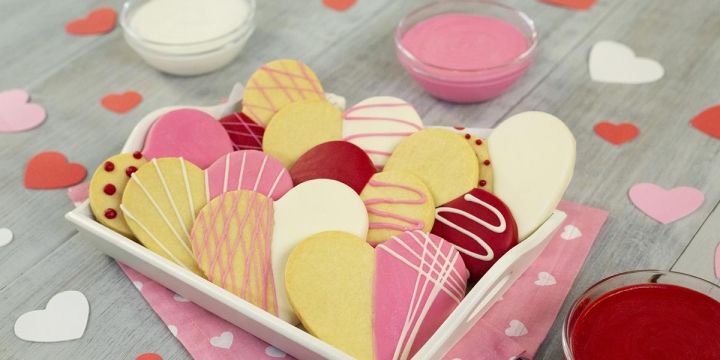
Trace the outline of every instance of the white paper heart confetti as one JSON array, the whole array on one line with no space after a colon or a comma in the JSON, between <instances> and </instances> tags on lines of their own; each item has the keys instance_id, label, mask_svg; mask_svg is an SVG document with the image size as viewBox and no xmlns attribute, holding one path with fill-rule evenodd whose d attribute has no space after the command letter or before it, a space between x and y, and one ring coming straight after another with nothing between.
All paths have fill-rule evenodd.
<instances>
[{"instance_id":1,"label":"white paper heart confetti","mask_svg":"<svg viewBox=\"0 0 720 360\"><path fill-rule=\"evenodd\" d=\"M522 336L528 333L528 331L524 324L518 320L511 320L507 329L505 329L505 333L507 336L516 337Z\"/></svg>"},{"instance_id":2,"label":"white paper heart confetti","mask_svg":"<svg viewBox=\"0 0 720 360\"><path fill-rule=\"evenodd\" d=\"M664 70L661 64L654 60L646 58L636 57L635 53L629 46L613 41L598 41L591 49L589 60L589 70L591 79L598 82L625 84L642 84L654 82L660 80L664 75Z\"/></svg>"},{"instance_id":3,"label":"white paper heart confetti","mask_svg":"<svg viewBox=\"0 0 720 360\"><path fill-rule=\"evenodd\" d=\"M564 231L561 234L561 238L565 240L572 240L581 237L582 235L581 231L575 226L573 225L568 225L564 227Z\"/></svg>"},{"instance_id":4,"label":"white paper heart confetti","mask_svg":"<svg viewBox=\"0 0 720 360\"><path fill-rule=\"evenodd\" d=\"M143 284L142 282L138 281L133 281L133 285L140 291L142 290Z\"/></svg>"},{"instance_id":5,"label":"white paper heart confetti","mask_svg":"<svg viewBox=\"0 0 720 360\"><path fill-rule=\"evenodd\" d=\"M557 283L555 279L552 275L547 272L540 272L538 275L538 280L534 281L535 285L542 286L549 286L554 285Z\"/></svg>"},{"instance_id":6,"label":"white paper heart confetti","mask_svg":"<svg viewBox=\"0 0 720 360\"><path fill-rule=\"evenodd\" d=\"M266 355L267 355L274 358L284 358L286 357L286 353L272 346L268 346L265 350Z\"/></svg>"},{"instance_id":7,"label":"white paper heart confetti","mask_svg":"<svg viewBox=\"0 0 720 360\"><path fill-rule=\"evenodd\" d=\"M20 316L15 323L14 330L17 337L25 341L38 342L61 342L81 338L86 328L89 315L89 304L86 298L80 291L64 291L52 297L44 310L31 311Z\"/></svg>"},{"instance_id":8,"label":"white paper heart confetti","mask_svg":"<svg viewBox=\"0 0 720 360\"><path fill-rule=\"evenodd\" d=\"M169 325L167 326L170 331L173 335L173 336L177 337L178 330L176 326L172 325Z\"/></svg>"},{"instance_id":9,"label":"white paper heart confetti","mask_svg":"<svg viewBox=\"0 0 720 360\"><path fill-rule=\"evenodd\" d=\"M224 332L219 336L218 336L211 338L210 343L215 347L221 348L228 349L232 346L233 340L233 334L230 332Z\"/></svg>"},{"instance_id":10,"label":"white paper heart confetti","mask_svg":"<svg viewBox=\"0 0 720 360\"><path fill-rule=\"evenodd\" d=\"M178 302L189 302L189 300L178 294L175 294L173 297L174 300Z\"/></svg>"},{"instance_id":11,"label":"white paper heart confetti","mask_svg":"<svg viewBox=\"0 0 720 360\"><path fill-rule=\"evenodd\" d=\"M0 228L0 247L3 247L9 244L13 239L13 234L11 230L6 228Z\"/></svg>"}]
</instances>

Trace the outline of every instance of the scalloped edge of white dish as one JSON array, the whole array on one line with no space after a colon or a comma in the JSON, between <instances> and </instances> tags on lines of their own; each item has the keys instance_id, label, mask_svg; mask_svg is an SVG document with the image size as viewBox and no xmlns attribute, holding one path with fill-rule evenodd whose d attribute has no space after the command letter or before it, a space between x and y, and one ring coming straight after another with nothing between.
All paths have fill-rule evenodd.
<instances>
[{"instance_id":1,"label":"scalloped edge of white dish","mask_svg":"<svg viewBox=\"0 0 720 360\"><path fill-rule=\"evenodd\" d=\"M207 310L291 355L300 359L353 359L349 355L298 328L287 323L240 298L96 222L87 201L65 215L66 219L73 223L101 251ZM438 330L414 356L413 360L439 359L451 349L476 323L541 253L567 216L564 212L556 210L532 235L501 257L471 290ZM155 119L166 112L179 108L195 108L206 112L216 118L221 117L234 107L226 104L209 107L179 106L165 107L154 111L144 117L133 130L122 150L123 153L141 150L147 133ZM482 137L489 135L490 129L468 129L463 131ZM232 93L242 90L237 88Z\"/></svg>"}]
</instances>

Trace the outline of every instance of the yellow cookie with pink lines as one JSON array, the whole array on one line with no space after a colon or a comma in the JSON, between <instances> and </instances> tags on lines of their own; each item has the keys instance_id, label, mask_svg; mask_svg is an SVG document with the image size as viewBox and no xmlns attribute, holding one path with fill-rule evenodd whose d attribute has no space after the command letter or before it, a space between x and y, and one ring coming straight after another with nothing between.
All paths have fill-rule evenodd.
<instances>
[{"instance_id":1,"label":"yellow cookie with pink lines","mask_svg":"<svg viewBox=\"0 0 720 360\"><path fill-rule=\"evenodd\" d=\"M262 65L249 79L244 93L242 102L243 112L259 125L267 126L275 114L281 109L287 105L298 101L311 99L320 100L325 100L325 94L318 78L310 68L298 60L281 59Z\"/></svg>"},{"instance_id":2,"label":"yellow cookie with pink lines","mask_svg":"<svg viewBox=\"0 0 720 360\"><path fill-rule=\"evenodd\" d=\"M147 163L147 161L140 152L135 152L116 155L108 159L97 168L91 180L89 190L90 207L97 221L109 228L128 238L135 239L135 236L125 220L123 213L120 207L125 189L131 175L141 167Z\"/></svg>"},{"instance_id":3,"label":"yellow cookie with pink lines","mask_svg":"<svg viewBox=\"0 0 720 360\"><path fill-rule=\"evenodd\" d=\"M341 140L343 119L342 114L339 110L325 100L304 100L285 106L275 115L265 131L263 139L263 151L279 160L289 170L301 156L317 145L331 141Z\"/></svg>"},{"instance_id":4,"label":"yellow cookie with pink lines","mask_svg":"<svg viewBox=\"0 0 720 360\"><path fill-rule=\"evenodd\" d=\"M236 190L224 193L213 199L200 211L192 230L190 240L197 264L209 280L215 284L272 314L278 316L277 300L270 257L273 222L273 200L260 193L249 190Z\"/></svg>"},{"instance_id":5,"label":"yellow cookie with pink lines","mask_svg":"<svg viewBox=\"0 0 720 360\"><path fill-rule=\"evenodd\" d=\"M142 245L161 256L198 275L204 277L203 273L197 265L190 243L190 234L197 215L207 202L204 170L181 158L158 158L150 161L133 174L125 189L121 206L128 225Z\"/></svg>"},{"instance_id":6,"label":"yellow cookie with pink lines","mask_svg":"<svg viewBox=\"0 0 720 360\"><path fill-rule=\"evenodd\" d=\"M461 134L471 147L475 153L478 159L479 169L479 181L477 187L491 193L493 192L493 171L488 148L487 141L470 134Z\"/></svg>"}]
</instances>

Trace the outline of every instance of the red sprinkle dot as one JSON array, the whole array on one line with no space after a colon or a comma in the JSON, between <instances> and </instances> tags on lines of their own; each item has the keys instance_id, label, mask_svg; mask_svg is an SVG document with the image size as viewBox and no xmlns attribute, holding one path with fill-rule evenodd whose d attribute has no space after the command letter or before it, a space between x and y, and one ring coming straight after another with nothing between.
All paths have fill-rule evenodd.
<instances>
[{"instance_id":1,"label":"red sprinkle dot","mask_svg":"<svg viewBox=\"0 0 720 360\"><path fill-rule=\"evenodd\" d=\"M470 139L471 137L471 135L469 134L465 134L465 139Z\"/></svg>"},{"instance_id":2,"label":"red sprinkle dot","mask_svg":"<svg viewBox=\"0 0 720 360\"><path fill-rule=\"evenodd\" d=\"M103 189L104 193L108 195L112 195L115 194L116 190L116 187L112 184L107 184Z\"/></svg>"},{"instance_id":3,"label":"red sprinkle dot","mask_svg":"<svg viewBox=\"0 0 720 360\"><path fill-rule=\"evenodd\" d=\"M135 166L129 166L126 170L126 172L125 172L128 177L131 177L132 174L138 170Z\"/></svg>"},{"instance_id":4,"label":"red sprinkle dot","mask_svg":"<svg viewBox=\"0 0 720 360\"><path fill-rule=\"evenodd\" d=\"M110 208L104 211L106 212L104 213L105 217L109 219L113 219L117 217L117 213L115 209Z\"/></svg>"},{"instance_id":5,"label":"red sprinkle dot","mask_svg":"<svg viewBox=\"0 0 720 360\"><path fill-rule=\"evenodd\" d=\"M489 166L490 164L490 160L485 160L483 163L484 165Z\"/></svg>"},{"instance_id":6,"label":"red sprinkle dot","mask_svg":"<svg viewBox=\"0 0 720 360\"><path fill-rule=\"evenodd\" d=\"M476 145L482 145L482 143L483 143L481 139L478 139L475 141Z\"/></svg>"},{"instance_id":7,"label":"red sprinkle dot","mask_svg":"<svg viewBox=\"0 0 720 360\"><path fill-rule=\"evenodd\" d=\"M133 157L136 159L141 159L142 157L142 153L139 151L137 151L133 153Z\"/></svg>"},{"instance_id":8,"label":"red sprinkle dot","mask_svg":"<svg viewBox=\"0 0 720 360\"><path fill-rule=\"evenodd\" d=\"M483 187L487 184L486 180L480 180L479 184L482 188Z\"/></svg>"},{"instance_id":9,"label":"red sprinkle dot","mask_svg":"<svg viewBox=\"0 0 720 360\"><path fill-rule=\"evenodd\" d=\"M106 161L104 165L104 170L108 172L110 172L114 170L115 166L112 162L108 161Z\"/></svg>"}]
</instances>

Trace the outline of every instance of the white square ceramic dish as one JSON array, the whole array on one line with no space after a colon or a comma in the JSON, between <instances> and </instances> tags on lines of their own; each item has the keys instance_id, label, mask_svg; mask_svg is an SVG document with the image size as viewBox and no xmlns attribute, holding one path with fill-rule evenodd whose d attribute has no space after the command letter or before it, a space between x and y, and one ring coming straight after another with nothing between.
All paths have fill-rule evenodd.
<instances>
[{"instance_id":1,"label":"white square ceramic dish","mask_svg":"<svg viewBox=\"0 0 720 360\"><path fill-rule=\"evenodd\" d=\"M81 231L88 234L87 238L99 249L109 256L123 263L211 312L299 359L353 359L340 350L285 322L206 280L156 254L96 222L87 201L65 216ZM419 360L439 359L449 351L540 254L566 217L565 213L556 210L531 236L505 254L472 289L457 308L413 358ZM159 115L177 107L156 110L141 120L131 134L121 152L132 152L142 149L146 133ZM198 108L218 118L231 111L232 106L220 105L215 107ZM464 129L463 131L485 138L491 131L484 129Z\"/></svg>"}]
</instances>

